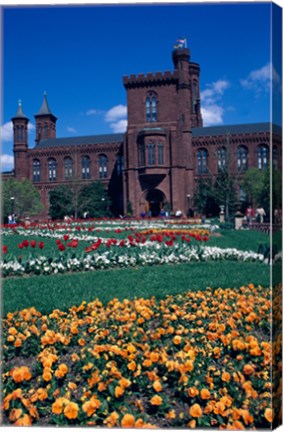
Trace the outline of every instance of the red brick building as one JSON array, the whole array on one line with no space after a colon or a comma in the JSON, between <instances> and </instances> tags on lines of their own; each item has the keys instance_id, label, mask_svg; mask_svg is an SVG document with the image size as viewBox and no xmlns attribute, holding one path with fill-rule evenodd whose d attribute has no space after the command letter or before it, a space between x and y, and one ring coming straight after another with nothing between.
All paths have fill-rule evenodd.
<instances>
[{"instance_id":1,"label":"red brick building","mask_svg":"<svg viewBox=\"0 0 283 432\"><path fill-rule=\"evenodd\" d=\"M99 180L105 185L111 197L116 214L125 213L129 201L136 217L142 212L151 211L152 215L158 215L162 207L166 204L174 211L180 210L184 215L192 205L197 179L217 174L224 167L228 167L232 174L241 175L250 167L266 168L272 155L274 165L281 167L281 129L266 123L248 124L227 126L203 127L201 112L200 87L200 65L190 60L190 50L179 46L172 53L174 70L153 74L124 76L123 81L127 93L128 125L125 134L96 135L70 138L56 138L56 118L51 111L45 94L41 108L35 116L36 124L36 146L29 149L27 135L28 119L23 112L20 103L17 112L12 119L14 130L14 177L18 179L29 178L40 191L47 216L49 205L49 192L60 184L76 179L84 183Z\"/></svg>"}]
</instances>

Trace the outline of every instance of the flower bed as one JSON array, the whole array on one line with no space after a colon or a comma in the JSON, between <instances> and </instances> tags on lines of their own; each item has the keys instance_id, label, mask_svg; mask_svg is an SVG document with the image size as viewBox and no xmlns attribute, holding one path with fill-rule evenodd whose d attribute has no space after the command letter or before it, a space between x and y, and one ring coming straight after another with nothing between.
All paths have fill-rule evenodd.
<instances>
[{"instance_id":1,"label":"flower bed","mask_svg":"<svg viewBox=\"0 0 283 432\"><path fill-rule=\"evenodd\" d=\"M203 292L189 292L185 294L167 297L158 303L155 298L118 301L114 299L104 307L97 299L91 303L73 307L67 312L55 310L49 316L43 316L33 308L10 314L3 320L3 401L4 423L16 425L79 425L135 427L190 427L211 427L223 429L270 428L272 420L270 369L271 361L270 326L270 293L268 289L250 284L239 289L207 289Z\"/></svg>"}]
</instances>

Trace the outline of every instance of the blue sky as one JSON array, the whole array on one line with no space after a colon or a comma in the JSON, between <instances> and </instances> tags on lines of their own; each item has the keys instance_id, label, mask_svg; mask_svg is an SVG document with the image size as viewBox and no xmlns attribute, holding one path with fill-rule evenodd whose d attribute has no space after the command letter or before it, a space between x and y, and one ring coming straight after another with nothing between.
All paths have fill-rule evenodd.
<instances>
[{"instance_id":1,"label":"blue sky","mask_svg":"<svg viewBox=\"0 0 283 432\"><path fill-rule=\"evenodd\" d=\"M262 3L133 5L92 6L4 7L2 16L3 26L3 70L2 170L12 169L13 163L11 120L17 110L18 98L22 100L23 110L30 120L29 147L35 147L34 116L39 110L43 99L43 92L47 91L48 102L53 113L57 118L57 137L123 132L127 125L126 94L122 81L122 75L173 70L171 54L174 43L181 36L187 37L192 60L201 64L201 83L202 111L205 125L250 123L270 120L270 101L269 88L271 71L270 30L271 3ZM280 65L273 68L274 83L281 87ZM278 123L282 120L279 111L273 119Z\"/></svg>"}]
</instances>

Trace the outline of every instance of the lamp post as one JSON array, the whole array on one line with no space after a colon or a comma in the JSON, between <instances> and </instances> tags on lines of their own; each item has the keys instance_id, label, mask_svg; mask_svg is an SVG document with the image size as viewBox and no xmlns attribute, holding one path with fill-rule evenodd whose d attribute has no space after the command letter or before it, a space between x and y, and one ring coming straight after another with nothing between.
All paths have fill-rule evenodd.
<instances>
[{"instance_id":1,"label":"lamp post","mask_svg":"<svg viewBox=\"0 0 283 432\"><path fill-rule=\"evenodd\" d=\"M14 212L14 199L16 199L12 196L11 198L10 196L11 206L11 213L13 216Z\"/></svg>"},{"instance_id":2,"label":"lamp post","mask_svg":"<svg viewBox=\"0 0 283 432\"><path fill-rule=\"evenodd\" d=\"M187 194L187 217L191 215L189 215L190 205L190 199L191 195L189 194Z\"/></svg>"}]
</instances>

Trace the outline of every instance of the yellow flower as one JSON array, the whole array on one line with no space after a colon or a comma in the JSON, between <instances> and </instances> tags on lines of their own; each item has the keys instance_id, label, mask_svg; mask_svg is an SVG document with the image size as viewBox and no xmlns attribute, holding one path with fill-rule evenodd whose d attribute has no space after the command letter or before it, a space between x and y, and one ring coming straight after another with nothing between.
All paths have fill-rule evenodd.
<instances>
[{"instance_id":1,"label":"yellow flower","mask_svg":"<svg viewBox=\"0 0 283 432\"><path fill-rule=\"evenodd\" d=\"M193 418L198 418L202 416L203 412L202 413L202 409L199 404L195 403L197 404L193 404L190 408L189 412L190 416L195 417Z\"/></svg>"},{"instance_id":2,"label":"yellow flower","mask_svg":"<svg viewBox=\"0 0 283 432\"><path fill-rule=\"evenodd\" d=\"M118 398L123 395L125 390L124 389L124 388L120 386L116 386L115 389L115 397Z\"/></svg>"},{"instance_id":3,"label":"yellow flower","mask_svg":"<svg viewBox=\"0 0 283 432\"><path fill-rule=\"evenodd\" d=\"M205 400L210 398L210 391L207 389L202 389L200 393L200 395L201 399Z\"/></svg>"},{"instance_id":4,"label":"yellow flower","mask_svg":"<svg viewBox=\"0 0 283 432\"><path fill-rule=\"evenodd\" d=\"M122 419L121 422L121 426L124 428L133 428L135 424L135 419L133 415L129 414L125 414Z\"/></svg>"},{"instance_id":5,"label":"yellow flower","mask_svg":"<svg viewBox=\"0 0 283 432\"><path fill-rule=\"evenodd\" d=\"M266 408L264 415L265 418L268 422L272 423L273 417L273 413L271 408Z\"/></svg>"},{"instance_id":6,"label":"yellow flower","mask_svg":"<svg viewBox=\"0 0 283 432\"><path fill-rule=\"evenodd\" d=\"M151 405L158 406L162 404L162 400L163 401L161 397L157 395L153 396L150 400Z\"/></svg>"},{"instance_id":7,"label":"yellow flower","mask_svg":"<svg viewBox=\"0 0 283 432\"><path fill-rule=\"evenodd\" d=\"M69 402L64 409L64 413L65 417L66 417L71 420L72 419L76 419L78 415L79 408L77 404L73 402Z\"/></svg>"},{"instance_id":8,"label":"yellow flower","mask_svg":"<svg viewBox=\"0 0 283 432\"><path fill-rule=\"evenodd\" d=\"M195 387L192 387L188 389L188 394L190 397L194 397L198 395L199 394L199 390Z\"/></svg>"},{"instance_id":9,"label":"yellow flower","mask_svg":"<svg viewBox=\"0 0 283 432\"><path fill-rule=\"evenodd\" d=\"M159 380L155 380L157 381L154 381L153 386L154 390L158 392L162 391L163 388L161 382Z\"/></svg>"}]
</instances>

